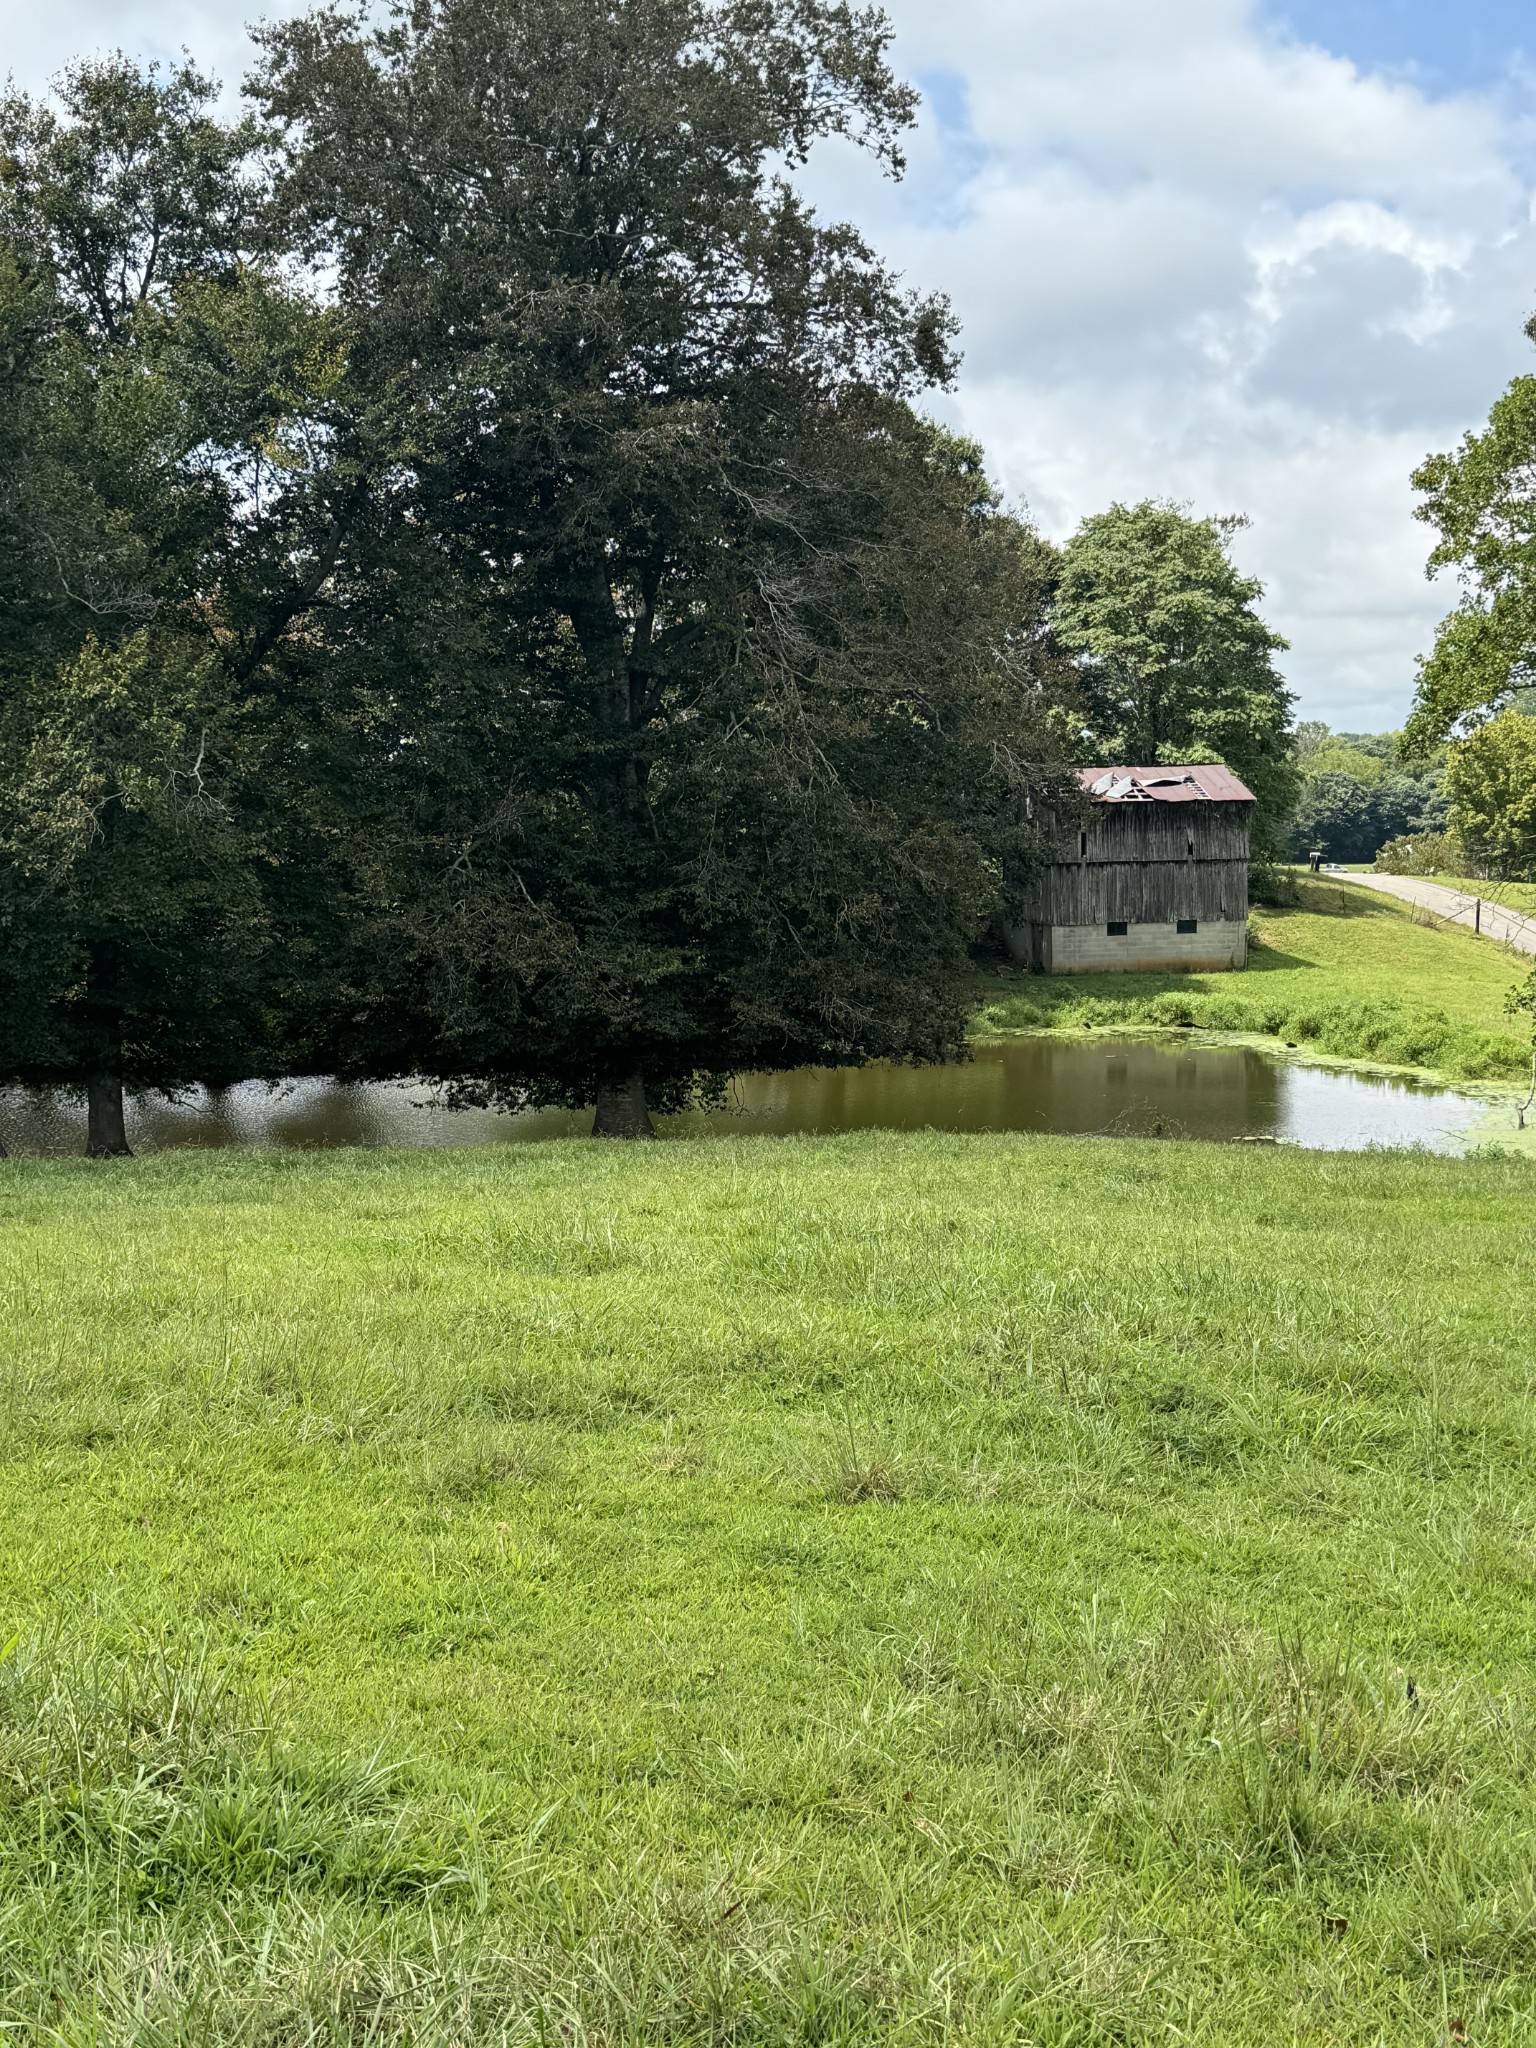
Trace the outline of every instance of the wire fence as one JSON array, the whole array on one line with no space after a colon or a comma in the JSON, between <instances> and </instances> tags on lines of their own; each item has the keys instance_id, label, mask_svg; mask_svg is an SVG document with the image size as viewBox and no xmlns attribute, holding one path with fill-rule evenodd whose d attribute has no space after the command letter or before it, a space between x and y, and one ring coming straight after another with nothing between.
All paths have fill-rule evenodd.
<instances>
[{"instance_id":1,"label":"wire fence","mask_svg":"<svg viewBox=\"0 0 1536 2048\"><path fill-rule=\"evenodd\" d=\"M1354 874L1349 879L1412 904L1428 913L1433 922L1472 928L1485 936L1527 953L1536 954L1536 919L1490 899L1435 883L1422 883L1420 887L1434 890L1436 898L1446 899L1445 904L1388 885L1399 878L1377 878Z\"/></svg>"}]
</instances>

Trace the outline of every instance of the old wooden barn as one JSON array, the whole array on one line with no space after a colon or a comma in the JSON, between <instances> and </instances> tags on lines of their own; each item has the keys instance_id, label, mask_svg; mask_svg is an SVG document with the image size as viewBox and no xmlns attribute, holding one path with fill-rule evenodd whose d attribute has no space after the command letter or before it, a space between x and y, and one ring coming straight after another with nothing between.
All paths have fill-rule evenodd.
<instances>
[{"instance_id":1,"label":"old wooden barn","mask_svg":"<svg viewBox=\"0 0 1536 2048\"><path fill-rule=\"evenodd\" d=\"M1192 765L1154 768L1104 767L1077 771L1092 808L1055 860L1035 880L1008 935L1012 952L1035 971L1050 974L1137 969L1239 969L1246 965L1249 866L1253 796L1224 766Z\"/></svg>"}]
</instances>

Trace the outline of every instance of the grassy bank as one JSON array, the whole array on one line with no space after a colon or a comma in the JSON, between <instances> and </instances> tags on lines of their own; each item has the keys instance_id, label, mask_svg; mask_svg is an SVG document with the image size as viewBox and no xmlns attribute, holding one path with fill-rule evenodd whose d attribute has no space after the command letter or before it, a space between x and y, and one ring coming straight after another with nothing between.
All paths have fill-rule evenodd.
<instances>
[{"instance_id":1,"label":"grassy bank","mask_svg":"<svg viewBox=\"0 0 1536 2048\"><path fill-rule=\"evenodd\" d=\"M1196 2043L1528 2041L1536 2024L1536 1550L1529 1170L1510 1163L1079 1141L880 1137L629 1149L572 1144L465 1154L167 1155L121 1167L0 1165L0 1591L0 2016L21 2038L79 2043Z\"/></svg>"},{"instance_id":2,"label":"grassy bank","mask_svg":"<svg viewBox=\"0 0 1536 2048\"><path fill-rule=\"evenodd\" d=\"M1536 915L1536 883L1502 882L1434 876L1429 878L1439 884L1529 915Z\"/></svg>"},{"instance_id":3,"label":"grassy bank","mask_svg":"<svg viewBox=\"0 0 1536 2048\"><path fill-rule=\"evenodd\" d=\"M1418 920L1412 907L1333 878L1299 881L1296 906L1252 911L1250 966L1244 974L1097 975L1051 978L1005 975L984 985L975 1026L979 1038L1047 1028L1077 1030L1126 1025L1183 1026L1262 1035L1340 1058L1417 1068L1460 1080L1513 1081L1529 1070L1530 1046L1504 1008L1505 996L1529 972L1530 963L1471 933Z\"/></svg>"}]
</instances>

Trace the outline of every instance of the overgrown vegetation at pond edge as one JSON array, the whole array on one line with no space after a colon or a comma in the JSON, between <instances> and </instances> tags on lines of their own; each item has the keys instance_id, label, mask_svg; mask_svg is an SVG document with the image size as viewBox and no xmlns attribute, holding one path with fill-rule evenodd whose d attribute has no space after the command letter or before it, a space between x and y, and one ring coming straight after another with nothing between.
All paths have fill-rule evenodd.
<instances>
[{"instance_id":1,"label":"overgrown vegetation at pond edge","mask_svg":"<svg viewBox=\"0 0 1536 2048\"><path fill-rule=\"evenodd\" d=\"M1526 2040L1536 2019L1536 1529L1531 1512L1530 1170L1511 1161L1271 1154L1174 1144L882 1138L419 1154L161 1156L104 1176L78 1163L0 1167L0 1318L7 1459L0 1467L0 1576L15 1647L0 1671L0 2016L22 2035L70 2042L1080 2043L1337 2041Z\"/></svg>"},{"instance_id":2,"label":"overgrown vegetation at pond edge","mask_svg":"<svg viewBox=\"0 0 1536 2048\"><path fill-rule=\"evenodd\" d=\"M1244 974L1097 975L1050 978L1012 976L985 983L972 1034L987 1039L1044 1028L1075 1030L1142 1025L1260 1034L1343 1059L1419 1068L1463 1081L1516 1079L1530 1069L1531 1043L1505 1009L1508 995L1529 972L1528 963L1472 933L1422 920L1413 907L1330 878L1320 882L1298 880L1296 906L1257 908L1251 913L1249 966Z\"/></svg>"}]
</instances>

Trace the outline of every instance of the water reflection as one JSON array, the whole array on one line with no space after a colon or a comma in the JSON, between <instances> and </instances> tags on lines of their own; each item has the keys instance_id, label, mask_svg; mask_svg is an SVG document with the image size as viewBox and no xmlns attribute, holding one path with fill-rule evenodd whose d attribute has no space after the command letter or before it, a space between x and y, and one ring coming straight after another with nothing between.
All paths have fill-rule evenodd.
<instances>
[{"instance_id":1,"label":"water reflection","mask_svg":"<svg viewBox=\"0 0 1536 2048\"><path fill-rule=\"evenodd\" d=\"M1447 1151L1487 1110L1478 1100L1404 1081L1279 1063L1250 1048L1110 1040L1034 1038L978 1047L973 1062L940 1068L811 1069L742 1078L734 1085L729 1109L664 1119L667 1136L700 1136L723 1132L777 1135L877 1129L1147 1135L1215 1140L1270 1139L1321 1149L1419 1145ZM515 1114L448 1111L423 1084L345 1086L311 1079L272 1088L256 1083L176 1102L148 1094L130 1103L129 1136L136 1149L262 1145L286 1147L464 1146L585 1134L591 1114L550 1111ZM71 1154L84 1150L84 1105L62 1093L32 1093L0 1092L0 1139L15 1153Z\"/></svg>"}]
</instances>

